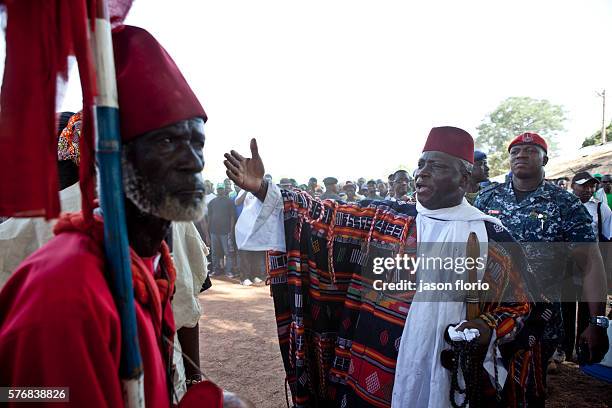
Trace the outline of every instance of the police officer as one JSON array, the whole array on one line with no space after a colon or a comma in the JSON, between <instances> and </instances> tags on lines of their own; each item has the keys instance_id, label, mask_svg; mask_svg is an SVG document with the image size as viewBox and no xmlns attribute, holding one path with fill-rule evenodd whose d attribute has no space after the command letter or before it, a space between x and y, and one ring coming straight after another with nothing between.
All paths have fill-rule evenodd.
<instances>
[{"instance_id":1,"label":"police officer","mask_svg":"<svg viewBox=\"0 0 612 408\"><path fill-rule=\"evenodd\" d=\"M499 218L517 241L521 242L538 280L540 288L549 300L560 302L563 272L568 255L572 256L578 268L583 271L583 286L582 299L587 302L591 319L589 326L581 334L579 343L585 351L586 363L600 362L608 348L606 329L607 319L599 318L605 314L606 278L600 253L595 243L596 238L591 226L591 217L578 198L555 185L544 180L544 167L548 161L546 141L536 133L523 133L515 138L508 147L512 176L506 183L488 187L481 191L474 203L476 207L488 214ZM560 313L555 313L544 331L542 357L543 370L559 343L562 335L562 324ZM555 310L561 309L558 303Z\"/></svg>"}]
</instances>

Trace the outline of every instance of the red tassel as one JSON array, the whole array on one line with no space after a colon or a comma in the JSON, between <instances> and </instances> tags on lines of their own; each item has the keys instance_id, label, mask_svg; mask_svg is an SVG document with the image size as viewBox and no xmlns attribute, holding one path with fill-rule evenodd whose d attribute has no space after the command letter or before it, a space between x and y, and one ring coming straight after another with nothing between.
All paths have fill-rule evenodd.
<instances>
[{"instance_id":1,"label":"red tassel","mask_svg":"<svg viewBox=\"0 0 612 408\"><path fill-rule=\"evenodd\" d=\"M2 88L0 118L0 184L2 191L0 198L0 216L11 216L56 218L60 211L57 174L56 84L58 78L67 79L68 55L75 55L78 63L83 97L83 127L81 149L80 182L82 193L82 207L87 220L91 221L95 190L94 144L95 126L93 107L96 94L96 79L90 40L90 30L94 30L100 0L0 0L6 7L7 15L6 40L6 63ZM128 13L132 0L108 0L114 24L119 24Z\"/></svg>"}]
</instances>

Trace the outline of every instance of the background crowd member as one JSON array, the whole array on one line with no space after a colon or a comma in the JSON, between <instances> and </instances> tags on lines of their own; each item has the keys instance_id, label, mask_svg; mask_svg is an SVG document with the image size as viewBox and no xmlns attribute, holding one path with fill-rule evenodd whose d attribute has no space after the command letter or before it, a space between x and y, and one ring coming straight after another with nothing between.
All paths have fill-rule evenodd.
<instances>
[{"instance_id":1,"label":"background crowd member","mask_svg":"<svg viewBox=\"0 0 612 408\"><path fill-rule=\"evenodd\" d=\"M465 197L471 205L474 201L481 188L481 183L488 181L489 173L489 169L487 165L487 158L486 154L478 150L474 150L474 164L471 176L470 177L470 183L467 189Z\"/></svg>"},{"instance_id":2,"label":"background crowd member","mask_svg":"<svg viewBox=\"0 0 612 408\"><path fill-rule=\"evenodd\" d=\"M204 202L206 205L204 212L204 216L208 216L208 204L216 197L215 193L215 189L211 180L205 180L204 183L204 189L205 187L204 194L205 194L204 198Z\"/></svg>"},{"instance_id":3,"label":"background crowd member","mask_svg":"<svg viewBox=\"0 0 612 408\"><path fill-rule=\"evenodd\" d=\"M380 197L382 197L384 199L390 199L390 197L388 195L389 189L386 183L381 180L377 180L377 189Z\"/></svg>"},{"instance_id":4,"label":"background crowd member","mask_svg":"<svg viewBox=\"0 0 612 408\"><path fill-rule=\"evenodd\" d=\"M362 177L359 177L357 181L358 190L358 194L365 197L366 195L367 197L367 188L366 179Z\"/></svg>"},{"instance_id":5,"label":"background crowd member","mask_svg":"<svg viewBox=\"0 0 612 408\"><path fill-rule=\"evenodd\" d=\"M225 190L227 195L230 199L234 199L236 195L236 193L233 189L233 185L232 181L228 178L225 178L223 182Z\"/></svg>"},{"instance_id":6,"label":"background crowd member","mask_svg":"<svg viewBox=\"0 0 612 408\"><path fill-rule=\"evenodd\" d=\"M394 192L394 197L391 199L394 201L412 201L412 198L410 194L411 186L413 180L409 175L407 171L400 169L394 173L393 183L395 191Z\"/></svg>"},{"instance_id":7,"label":"background crowd member","mask_svg":"<svg viewBox=\"0 0 612 408\"><path fill-rule=\"evenodd\" d=\"M394 173L392 173L388 175L388 199L392 199L393 198L395 193L394 184Z\"/></svg>"},{"instance_id":8,"label":"background crowd member","mask_svg":"<svg viewBox=\"0 0 612 408\"><path fill-rule=\"evenodd\" d=\"M369 180L366 184L367 190L367 194L365 198L371 200L382 200L382 198L377 192L377 185L376 181L372 179L373 180Z\"/></svg>"},{"instance_id":9,"label":"background crowd member","mask_svg":"<svg viewBox=\"0 0 612 408\"><path fill-rule=\"evenodd\" d=\"M343 187L343 190L346 194L346 202L349 203L355 203L364 198L356 194L356 191L357 187L353 182L349 181L347 181Z\"/></svg>"},{"instance_id":10,"label":"background crowd member","mask_svg":"<svg viewBox=\"0 0 612 408\"><path fill-rule=\"evenodd\" d=\"M208 224L210 233L212 257L213 265L212 270L216 276L224 274L229 278L233 278L233 257L231 243L234 240L233 235L234 227L236 219L234 202L229 198L224 184L220 183L217 186L217 196L208 205Z\"/></svg>"},{"instance_id":11,"label":"background crowd member","mask_svg":"<svg viewBox=\"0 0 612 408\"><path fill-rule=\"evenodd\" d=\"M265 276L265 251L247 251L238 249L237 252L240 283L245 286L250 286L254 283L262 283L260 276ZM249 206L256 198L245 190L241 190L235 200L236 209L237 209L236 215L239 217L242 210L245 206Z\"/></svg>"},{"instance_id":12,"label":"background crowd member","mask_svg":"<svg viewBox=\"0 0 612 408\"><path fill-rule=\"evenodd\" d=\"M574 259L579 269L584 272L582 300L588 301L590 316L601 316L605 314L606 280L602 260L591 225L591 219L586 209L576 197L555 185L544 181L544 167L548 161L547 152L548 148L545 140L535 133L525 133L516 137L508 147L512 177L508 182L483 189L473 204L484 212L499 218L517 241L521 242L541 287L548 298L555 303L554 317L549 320L544 333L542 348L541 371L546 385L546 368L550 359L562 340L563 332L561 313L562 276L568 255ZM590 364L601 360L609 347L605 329L594 324L588 327L581 333L579 343L586 347ZM543 404L544 396L532 393L529 402Z\"/></svg>"},{"instance_id":13,"label":"background crowd member","mask_svg":"<svg viewBox=\"0 0 612 408\"><path fill-rule=\"evenodd\" d=\"M323 181L325 188L325 192L321 195L321 199L325 199L340 200L342 199L338 193L338 180L334 177L326 177Z\"/></svg>"},{"instance_id":14,"label":"background crowd member","mask_svg":"<svg viewBox=\"0 0 612 408\"><path fill-rule=\"evenodd\" d=\"M567 177L562 177L558 179L557 180L557 185L561 188L565 190L567 190L569 186L568 187L568 182L571 180Z\"/></svg>"},{"instance_id":15,"label":"background crowd member","mask_svg":"<svg viewBox=\"0 0 612 408\"><path fill-rule=\"evenodd\" d=\"M600 188L595 192L595 197L605 205L608 205L609 208L612 208L612 175L605 175L601 177Z\"/></svg>"},{"instance_id":16,"label":"background crowd member","mask_svg":"<svg viewBox=\"0 0 612 408\"><path fill-rule=\"evenodd\" d=\"M580 200L587 209L593 220L592 227L594 232L600 240L610 240L612 232L612 211L602 202L592 195L597 189L598 181L587 172L579 172L572 178L571 185L572 191Z\"/></svg>"},{"instance_id":17,"label":"background crowd member","mask_svg":"<svg viewBox=\"0 0 612 408\"><path fill-rule=\"evenodd\" d=\"M284 189L291 189L293 186L290 179L288 178L281 178L279 182L280 187Z\"/></svg>"},{"instance_id":18,"label":"background crowd member","mask_svg":"<svg viewBox=\"0 0 612 408\"><path fill-rule=\"evenodd\" d=\"M308 182L307 188L306 190L313 198L314 196L315 190L318 184L316 183L318 182L316 178L312 177L311 177Z\"/></svg>"},{"instance_id":19,"label":"background crowd member","mask_svg":"<svg viewBox=\"0 0 612 408\"><path fill-rule=\"evenodd\" d=\"M576 333L581 334L589 324L589 312L588 305L580 300L582 288L582 274L574 265L573 260L567 263L566 274L562 296L564 302L562 302L563 324L565 337L563 341L563 352L567 360L574 360L574 348L577 348ZM598 184L598 180L593 177L587 172L578 172L571 180L572 191L587 209L593 220L592 228L597 237L602 233L605 237L604 239L609 240L612 227L612 211L592 196ZM605 254L602 250L602 259L606 259Z\"/></svg>"}]
</instances>

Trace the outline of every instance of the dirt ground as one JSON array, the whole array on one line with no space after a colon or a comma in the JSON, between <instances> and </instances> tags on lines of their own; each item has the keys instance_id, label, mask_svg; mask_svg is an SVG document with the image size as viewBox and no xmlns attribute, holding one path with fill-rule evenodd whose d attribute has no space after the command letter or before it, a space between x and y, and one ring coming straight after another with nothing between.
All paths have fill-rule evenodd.
<instances>
[{"instance_id":1,"label":"dirt ground","mask_svg":"<svg viewBox=\"0 0 612 408\"><path fill-rule=\"evenodd\" d=\"M554 408L605 408L612 407L612 385L593 378L583 373L579 369L577 365L570 362L564 362L558 366L558 371L549 373L549 381L547 407Z\"/></svg>"},{"instance_id":2,"label":"dirt ground","mask_svg":"<svg viewBox=\"0 0 612 408\"><path fill-rule=\"evenodd\" d=\"M239 393L250 400L259 408L281 408L286 407L284 380L285 376L278 346L273 306L268 287L263 285L248 287L244 287L236 283L212 278L213 286L199 297L204 312L200 322L200 337L201 363L204 373L219 385L230 391ZM612 407L612 386L585 375L573 363L564 363L559 365L556 372L549 375L549 397L546 407L555 408L597 408Z\"/></svg>"},{"instance_id":3,"label":"dirt ground","mask_svg":"<svg viewBox=\"0 0 612 408\"><path fill-rule=\"evenodd\" d=\"M246 397L259 408L276 408L287 407L284 383L285 375L279 349L273 304L269 288L262 284L257 286L245 287L233 282L212 278L213 286L199 296L204 314L200 320L200 358L202 369L206 375L223 388Z\"/></svg>"}]
</instances>

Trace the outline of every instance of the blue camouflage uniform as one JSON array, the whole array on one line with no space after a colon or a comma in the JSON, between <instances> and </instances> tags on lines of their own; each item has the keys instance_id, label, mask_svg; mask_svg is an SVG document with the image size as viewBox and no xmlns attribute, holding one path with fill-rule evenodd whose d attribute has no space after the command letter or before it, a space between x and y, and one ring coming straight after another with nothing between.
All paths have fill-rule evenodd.
<instances>
[{"instance_id":1,"label":"blue camouflage uniform","mask_svg":"<svg viewBox=\"0 0 612 408\"><path fill-rule=\"evenodd\" d=\"M515 239L522 244L543 293L553 302L560 302L565 266L569 254L579 242L595 242L596 238L591 225L591 216L577 197L555 185L545 181L518 204L511 181L483 189L475 200L474 205L485 213L499 218ZM559 312L544 333L544 340L558 340L562 335L562 324Z\"/></svg>"}]
</instances>

